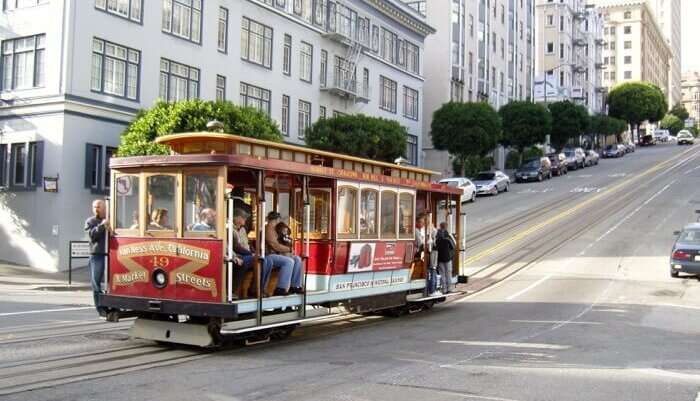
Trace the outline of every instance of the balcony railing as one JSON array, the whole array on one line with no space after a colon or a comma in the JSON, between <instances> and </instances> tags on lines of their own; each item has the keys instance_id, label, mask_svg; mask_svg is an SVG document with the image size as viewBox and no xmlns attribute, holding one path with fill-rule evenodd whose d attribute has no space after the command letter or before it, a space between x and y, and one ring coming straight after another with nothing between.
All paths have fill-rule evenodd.
<instances>
[{"instance_id":1,"label":"balcony railing","mask_svg":"<svg viewBox=\"0 0 700 401\"><path fill-rule=\"evenodd\" d=\"M368 19L360 17L353 11L340 4L334 4L327 10L326 23L326 31L324 36L328 38L345 44L357 42L369 49L370 43L370 23Z\"/></svg>"},{"instance_id":2,"label":"balcony railing","mask_svg":"<svg viewBox=\"0 0 700 401\"><path fill-rule=\"evenodd\" d=\"M366 103L370 100L370 87L363 82L359 83L346 71L341 69L336 69L333 74L332 79L325 85L321 87L321 90L327 91L341 97L348 98L352 98L356 101Z\"/></svg>"}]
</instances>

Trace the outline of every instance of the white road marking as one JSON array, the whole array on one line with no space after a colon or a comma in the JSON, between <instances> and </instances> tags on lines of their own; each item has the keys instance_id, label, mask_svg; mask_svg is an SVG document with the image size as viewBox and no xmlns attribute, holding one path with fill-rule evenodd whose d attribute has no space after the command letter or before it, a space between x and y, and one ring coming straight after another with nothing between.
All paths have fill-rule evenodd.
<instances>
[{"instance_id":1,"label":"white road marking","mask_svg":"<svg viewBox=\"0 0 700 401\"><path fill-rule=\"evenodd\" d=\"M700 401L700 393L699 391L696 397L695 401Z\"/></svg>"},{"instance_id":2,"label":"white road marking","mask_svg":"<svg viewBox=\"0 0 700 401\"><path fill-rule=\"evenodd\" d=\"M544 324L560 324L562 323L567 324L590 325L602 325L605 323L599 322L581 321L575 322L577 321L569 322L565 321L547 320L510 320L510 322L521 323Z\"/></svg>"},{"instance_id":3,"label":"white road marking","mask_svg":"<svg viewBox=\"0 0 700 401\"><path fill-rule=\"evenodd\" d=\"M535 343L513 342L501 342L479 341L469 341L447 340L443 340L439 343L450 344L456 344L472 346L499 347L515 348L561 350L565 350L571 348L570 346L551 344Z\"/></svg>"},{"instance_id":4,"label":"white road marking","mask_svg":"<svg viewBox=\"0 0 700 401\"><path fill-rule=\"evenodd\" d=\"M671 307L687 309L696 310L700 310L700 306L683 305L679 304L667 303L660 303L655 305L664 306Z\"/></svg>"},{"instance_id":5,"label":"white road marking","mask_svg":"<svg viewBox=\"0 0 700 401\"><path fill-rule=\"evenodd\" d=\"M543 277L534 283L522 290L518 292L507 297L506 300L509 301L522 295L552 277L552 274L548 274L548 275Z\"/></svg>"},{"instance_id":6,"label":"white road marking","mask_svg":"<svg viewBox=\"0 0 700 401\"><path fill-rule=\"evenodd\" d=\"M627 313L627 310L621 309L594 309L591 311L596 312L602 312L619 313Z\"/></svg>"},{"instance_id":7,"label":"white road marking","mask_svg":"<svg viewBox=\"0 0 700 401\"><path fill-rule=\"evenodd\" d=\"M20 315L31 314L45 313L54 312L75 311L80 310L85 310L94 309L94 307L91 306L87 307L79 307L65 308L55 309L33 310L28 311L14 312L0 313L0 317Z\"/></svg>"}]
</instances>

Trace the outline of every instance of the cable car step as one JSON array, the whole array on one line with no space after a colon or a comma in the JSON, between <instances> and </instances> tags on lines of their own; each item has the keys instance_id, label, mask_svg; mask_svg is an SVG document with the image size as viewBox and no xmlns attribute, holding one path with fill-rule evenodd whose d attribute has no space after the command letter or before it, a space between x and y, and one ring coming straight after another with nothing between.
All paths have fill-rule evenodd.
<instances>
[{"instance_id":1,"label":"cable car step","mask_svg":"<svg viewBox=\"0 0 700 401\"><path fill-rule=\"evenodd\" d=\"M284 320L272 323L257 325L255 325L255 320L251 319L248 321L235 322L227 323L221 330L221 335L231 335L242 334L256 331L292 325L298 325L310 322L333 318L341 315L339 314L325 314L321 316ZM231 323L247 323L247 327L236 327L234 324L232 328Z\"/></svg>"},{"instance_id":2,"label":"cable car step","mask_svg":"<svg viewBox=\"0 0 700 401\"><path fill-rule=\"evenodd\" d=\"M173 343L203 347L216 346L216 342L210 333L207 324L202 324L184 323L137 318L130 330L130 335L134 337L149 340Z\"/></svg>"}]
</instances>

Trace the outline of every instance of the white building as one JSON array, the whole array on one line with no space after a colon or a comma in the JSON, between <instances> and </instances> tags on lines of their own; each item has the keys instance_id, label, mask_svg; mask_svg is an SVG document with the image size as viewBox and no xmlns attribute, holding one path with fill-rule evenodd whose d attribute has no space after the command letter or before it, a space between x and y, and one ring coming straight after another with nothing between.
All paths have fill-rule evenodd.
<instances>
[{"instance_id":1,"label":"white building","mask_svg":"<svg viewBox=\"0 0 700 401\"><path fill-rule=\"evenodd\" d=\"M422 17L399 1L386 0L5 0L0 19L2 87L0 110L0 259L46 270L66 269L68 241L84 239L82 224L90 212L90 200L107 193L109 185L107 163L118 144L120 134L139 109L151 106L158 97L173 100L193 98L226 99L262 109L278 122L288 142L302 143L304 129L317 119L337 113L361 113L398 120L410 133L408 160L417 164L422 137L423 47L425 37L434 31ZM56 178L58 191L43 186Z\"/></svg>"},{"instance_id":2,"label":"white building","mask_svg":"<svg viewBox=\"0 0 700 401\"><path fill-rule=\"evenodd\" d=\"M586 106L591 114L605 112L604 94L601 82L602 76L603 21L601 13L594 7L586 4L586 0L563 0L554 2L549 0L537 0L536 9L536 33L535 101L540 102L549 102L567 100Z\"/></svg>"},{"instance_id":3,"label":"white building","mask_svg":"<svg viewBox=\"0 0 700 401\"><path fill-rule=\"evenodd\" d=\"M682 82L682 102L689 114L689 118L697 125L700 120L700 72L696 71L687 71L683 73Z\"/></svg>"},{"instance_id":4,"label":"white building","mask_svg":"<svg viewBox=\"0 0 700 401\"><path fill-rule=\"evenodd\" d=\"M534 0L419 0L408 2L412 7L425 14L430 25L436 28L437 33L427 38L425 56L430 62L425 65L426 86L424 91L423 136L424 166L450 176L452 169L448 154L433 148L430 133L433 112L448 101L487 101L497 110L509 101L532 99L532 87L534 75ZM495 155L497 163L503 160L503 150L496 150Z\"/></svg>"},{"instance_id":5,"label":"white building","mask_svg":"<svg viewBox=\"0 0 700 401\"><path fill-rule=\"evenodd\" d=\"M668 100L670 108L682 101L682 82L681 45L681 0L646 0L655 16L665 38L671 50L671 55L668 88L669 86Z\"/></svg>"}]
</instances>

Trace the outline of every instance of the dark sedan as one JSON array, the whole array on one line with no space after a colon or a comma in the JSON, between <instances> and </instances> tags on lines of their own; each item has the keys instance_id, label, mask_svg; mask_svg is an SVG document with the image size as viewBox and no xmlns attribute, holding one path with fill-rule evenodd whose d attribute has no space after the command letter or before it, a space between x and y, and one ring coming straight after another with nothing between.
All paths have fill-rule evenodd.
<instances>
[{"instance_id":1,"label":"dark sedan","mask_svg":"<svg viewBox=\"0 0 700 401\"><path fill-rule=\"evenodd\" d=\"M552 153L547 155L551 163L551 170L553 175L560 176L567 173L567 166L565 157L560 157L560 154L556 153Z\"/></svg>"},{"instance_id":2,"label":"dark sedan","mask_svg":"<svg viewBox=\"0 0 700 401\"><path fill-rule=\"evenodd\" d=\"M673 277L678 277L679 273L700 274L700 223L692 223L685 226L681 232L677 232L678 237L671 251L670 266L670 275Z\"/></svg>"}]
</instances>

